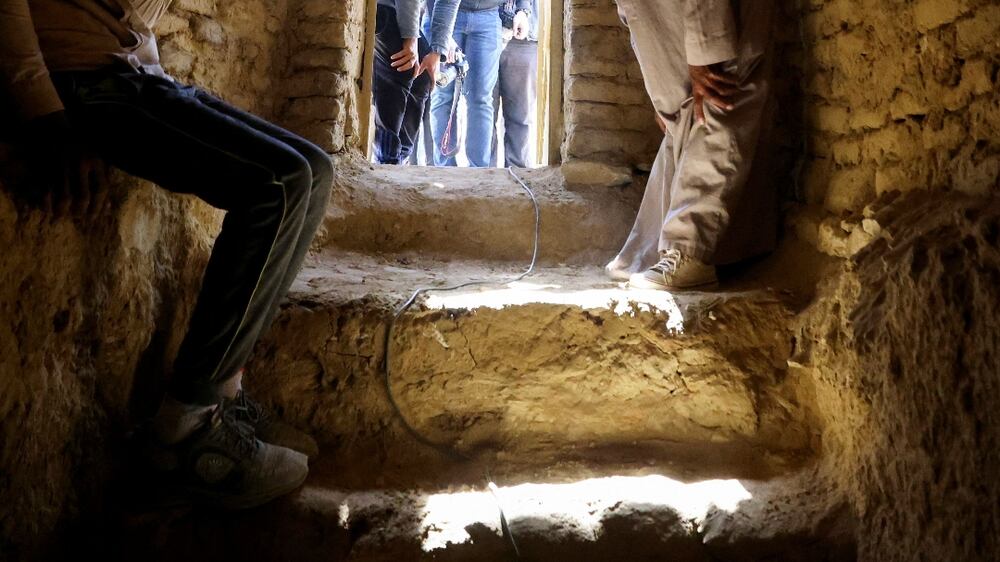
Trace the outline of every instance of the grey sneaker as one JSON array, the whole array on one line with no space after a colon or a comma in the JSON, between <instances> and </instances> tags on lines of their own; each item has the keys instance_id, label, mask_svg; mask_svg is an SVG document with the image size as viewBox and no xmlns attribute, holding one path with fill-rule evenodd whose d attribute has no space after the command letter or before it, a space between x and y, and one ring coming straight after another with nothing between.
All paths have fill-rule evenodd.
<instances>
[{"instance_id":1,"label":"grey sneaker","mask_svg":"<svg viewBox=\"0 0 1000 562\"><path fill-rule=\"evenodd\" d=\"M660 261L655 265L645 272L633 274L629 279L629 287L640 289L668 290L673 289L687 289L712 285L717 283L715 267L704 263L692 257L684 255L678 250L668 250L662 253Z\"/></svg>"},{"instance_id":2,"label":"grey sneaker","mask_svg":"<svg viewBox=\"0 0 1000 562\"><path fill-rule=\"evenodd\" d=\"M305 454L312 461L318 456L319 450L317 442L309 435L278 419L269 411L257 402L249 398L244 391L240 390L235 398L227 401L227 405L234 410L237 420L251 425L254 429L257 438L266 443L283 447Z\"/></svg>"},{"instance_id":3,"label":"grey sneaker","mask_svg":"<svg viewBox=\"0 0 1000 562\"><path fill-rule=\"evenodd\" d=\"M268 444L256 438L252 426L237 419L239 411L227 404L222 404L212 415L207 424L185 440L173 446L161 449L155 459L154 465L167 476L170 493L204 505L225 509L244 509L258 506L293 491L303 483L308 473L308 460L305 455L287 448Z\"/></svg>"}]
</instances>

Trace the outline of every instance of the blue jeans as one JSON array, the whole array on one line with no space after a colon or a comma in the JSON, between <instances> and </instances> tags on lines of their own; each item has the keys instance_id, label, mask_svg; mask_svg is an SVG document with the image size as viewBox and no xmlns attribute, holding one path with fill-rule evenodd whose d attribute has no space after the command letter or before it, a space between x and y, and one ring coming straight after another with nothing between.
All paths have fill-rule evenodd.
<instances>
[{"instance_id":1,"label":"blue jeans","mask_svg":"<svg viewBox=\"0 0 1000 562\"><path fill-rule=\"evenodd\" d=\"M464 85L467 108L467 124L465 146L466 155L471 167L486 167L490 166L494 122L493 109L493 92L497 82L502 44L500 19L496 8L478 11L459 10L453 37L468 59L469 73ZM436 89L432 96L431 106L433 135L435 142L435 164L439 166L456 166L455 156L444 158L440 152L441 141L447 126L455 93L454 82L447 87ZM458 134L453 130L453 139Z\"/></svg>"}]
</instances>

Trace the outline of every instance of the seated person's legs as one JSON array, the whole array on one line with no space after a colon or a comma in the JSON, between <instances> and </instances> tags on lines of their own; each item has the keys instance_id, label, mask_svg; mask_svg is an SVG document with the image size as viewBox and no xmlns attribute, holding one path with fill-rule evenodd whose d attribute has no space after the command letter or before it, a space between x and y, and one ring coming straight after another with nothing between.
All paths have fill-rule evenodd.
<instances>
[{"instance_id":1,"label":"seated person's legs","mask_svg":"<svg viewBox=\"0 0 1000 562\"><path fill-rule=\"evenodd\" d=\"M169 449L178 468L171 473L184 488L206 501L236 508L261 502L298 487L308 470L305 456L285 448L267 445L255 439L253 430L233 409L214 407L239 391L236 377L294 273L318 223L312 197L317 196L315 204L326 205L330 166L309 143L212 98L196 89L135 72L101 71L56 74L54 78L72 121L104 159L115 166L175 192L194 194L227 213L204 276L202 289L178 357L168 397L154 424L161 441L178 444Z\"/></svg>"}]
</instances>

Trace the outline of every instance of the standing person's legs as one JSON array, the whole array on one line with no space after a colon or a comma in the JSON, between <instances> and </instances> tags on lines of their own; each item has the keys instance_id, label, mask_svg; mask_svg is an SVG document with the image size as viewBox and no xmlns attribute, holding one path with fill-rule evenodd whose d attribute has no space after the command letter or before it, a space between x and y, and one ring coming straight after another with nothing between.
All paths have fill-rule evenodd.
<instances>
[{"instance_id":1,"label":"standing person's legs","mask_svg":"<svg viewBox=\"0 0 1000 562\"><path fill-rule=\"evenodd\" d=\"M672 184L675 171L672 136L665 134L649 174L643 198L633 227L621 251L606 267L607 272L616 280L627 281L631 274L642 272L656 264L660 258L664 220L670 207L670 192L669 188Z\"/></svg>"},{"instance_id":2,"label":"standing person's legs","mask_svg":"<svg viewBox=\"0 0 1000 562\"><path fill-rule=\"evenodd\" d=\"M429 73L425 72L412 81L408 93L405 111L403 115L399 132L400 146L400 152L399 163L408 161L418 140L418 136L425 109L432 92L432 85ZM423 36L418 39L418 49L421 60L430 52L430 45Z\"/></svg>"},{"instance_id":3,"label":"standing person's legs","mask_svg":"<svg viewBox=\"0 0 1000 562\"><path fill-rule=\"evenodd\" d=\"M537 42L513 39L508 45L501 56L499 85L503 103L503 112L505 127L505 165L524 168L532 166L534 161L532 153L532 135L535 122L536 106L537 60Z\"/></svg>"},{"instance_id":4,"label":"standing person's legs","mask_svg":"<svg viewBox=\"0 0 1000 562\"><path fill-rule=\"evenodd\" d=\"M729 211L739 200L754 154L768 95L768 70L760 50L762 33L743 33L739 60L730 62L728 69L741 80L741 89L735 109L727 112L706 104L706 125L697 125L694 121L682 18L670 17L671 10L663 10L663 3L622 0L618 6L629 26L632 41L653 106L668 122L673 138L673 162L677 173L661 176L658 181L667 181L666 185L647 188L646 196L669 201L670 205L664 208L658 245L661 252L674 248L701 261L711 261L730 221ZM766 26L767 14L758 7L753 18L741 18L758 27Z\"/></svg>"},{"instance_id":5,"label":"standing person's legs","mask_svg":"<svg viewBox=\"0 0 1000 562\"><path fill-rule=\"evenodd\" d=\"M455 88L457 82L453 82L442 88L435 88L431 97L431 117L434 145L434 166L457 166L455 155L446 156L441 153L441 143L448 128L455 96L459 94ZM459 49L468 55L466 50L468 33L472 21L470 17L471 12L459 9L454 28L453 37ZM452 123L451 138L453 143L458 139L457 123Z\"/></svg>"},{"instance_id":6,"label":"standing person's legs","mask_svg":"<svg viewBox=\"0 0 1000 562\"><path fill-rule=\"evenodd\" d=\"M469 74L465 84L468 116L466 143L466 153L471 167L486 167L490 166L492 143L494 135L493 104L493 93L497 83L502 42L502 24L495 10L484 10L469 13L468 35L465 44L465 52L469 62Z\"/></svg>"},{"instance_id":7,"label":"standing person's legs","mask_svg":"<svg viewBox=\"0 0 1000 562\"><path fill-rule=\"evenodd\" d=\"M388 164L399 164L403 159L401 153L403 144L400 135L408 102L411 96L410 89L413 82L413 71L401 72L391 66L391 56L402 49L402 40L396 18L396 11L392 8L379 4L377 10L372 91L373 97L375 128L373 150L376 162Z\"/></svg>"}]
</instances>

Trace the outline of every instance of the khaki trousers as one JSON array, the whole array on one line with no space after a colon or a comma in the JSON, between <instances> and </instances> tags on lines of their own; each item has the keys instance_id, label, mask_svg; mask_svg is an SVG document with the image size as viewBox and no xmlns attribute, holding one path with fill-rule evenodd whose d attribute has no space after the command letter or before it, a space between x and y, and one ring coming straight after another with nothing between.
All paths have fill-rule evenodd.
<instances>
[{"instance_id":1,"label":"khaki trousers","mask_svg":"<svg viewBox=\"0 0 1000 562\"><path fill-rule=\"evenodd\" d=\"M708 263L725 264L773 250L776 232L776 192L767 163L772 105L770 91L771 61L770 39L772 2L765 0L733 1L734 10L740 35L736 59L725 62L723 67L740 81L734 109L725 112L705 103L705 124L696 123L685 47L684 0L618 0L620 13L629 26L632 41L653 107L667 121L668 129L653 164L637 220L620 254L609 264L615 269L636 273L652 267L664 250L676 249Z\"/></svg>"}]
</instances>

